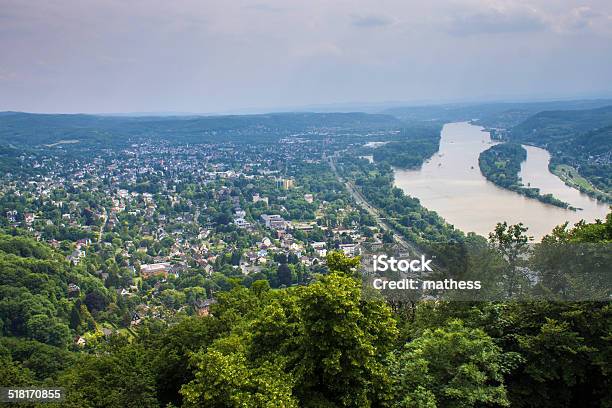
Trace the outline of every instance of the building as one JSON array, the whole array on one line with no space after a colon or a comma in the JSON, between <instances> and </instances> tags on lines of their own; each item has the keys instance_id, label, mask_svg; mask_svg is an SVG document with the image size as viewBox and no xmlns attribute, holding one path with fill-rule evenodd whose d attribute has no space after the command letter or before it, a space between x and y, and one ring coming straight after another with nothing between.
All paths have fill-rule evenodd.
<instances>
[{"instance_id":1,"label":"building","mask_svg":"<svg viewBox=\"0 0 612 408\"><path fill-rule=\"evenodd\" d=\"M304 197L305 201L309 203L313 203L314 199L314 198L313 194L305 194Z\"/></svg>"},{"instance_id":2,"label":"building","mask_svg":"<svg viewBox=\"0 0 612 408\"><path fill-rule=\"evenodd\" d=\"M239 228L246 228L250 226L250 223L243 218L235 218L234 220L234 224Z\"/></svg>"},{"instance_id":3,"label":"building","mask_svg":"<svg viewBox=\"0 0 612 408\"><path fill-rule=\"evenodd\" d=\"M311 244L311 245L315 251L316 254L320 257L325 257L327 254L326 243L324 242L315 242Z\"/></svg>"},{"instance_id":4,"label":"building","mask_svg":"<svg viewBox=\"0 0 612 408\"><path fill-rule=\"evenodd\" d=\"M275 182L277 182L277 187L281 187L286 190L293 188L295 186L294 181L293 179L279 179Z\"/></svg>"},{"instance_id":5,"label":"building","mask_svg":"<svg viewBox=\"0 0 612 408\"><path fill-rule=\"evenodd\" d=\"M267 205L269 204L269 201L268 197L263 197L258 194L259 193L254 193L252 200L254 202L252 203L263 202Z\"/></svg>"},{"instance_id":6,"label":"building","mask_svg":"<svg viewBox=\"0 0 612 408\"><path fill-rule=\"evenodd\" d=\"M32 224L35 218L35 215L32 213L25 213L24 215L24 219L26 224Z\"/></svg>"},{"instance_id":7,"label":"building","mask_svg":"<svg viewBox=\"0 0 612 408\"><path fill-rule=\"evenodd\" d=\"M66 259L74 265L77 265L80 261L80 260L86 256L85 251L79 250L81 249L75 249Z\"/></svg>"},{"instance_id":8,"label":"building","mask_svg":"<svg viewBox=\"0 0 612 408\"><path fill-rule=\"evenodd\" d=\"M145 264L141 265L140 275L143 279L147 279L153 276L161 275L167 278L168 274L168 270L171 268L171 264L166 262L161 263Z\"/></svg>"},{"instance_id":9,"label":"building","mask_svg":"<svg viewBox=\"0 0 612 408\"><path fill-rule=\"evenodd\" d=\"M80 287L77 285L73 283L69 283L68 286L68 296L69 298L78 297L80 294Z\"/></svg>"},{"instance_id":10,"label":"building","mask_svg":"<svg viewBox=\"0 0 612 408\"><path fill-rule=\"evenodd\" d=\"M292 222L292 228L296 230L307 231L305 232L311 231L314 229L315 223L297 222Z\"/></svg>"},{"instance_id":11,"label":"building","mask_svg":"<svg viewBox=\"0 0 612 408\"><path fill-rule=\"evenodd\" d=\"M126 296L131 295L131 292L125 288L117 288L116 291L118 295L122 296Z\"/></svg>"},{"instance_id":12,"label":"building","mask_svg":"<svg viewBox=\"0 0 612 408\"><path fill-rule=\"evenodd\" d=\"M140 324L142 320L141 316L136 312L135 311L132 315L130 323L131 326L135 326Z\"/></svg>"},{"instance_id":13,"label":"building","mask_svg":"<svg viewBox=\"0 0 612 408\"><path fill-rule=\"evenodd\" d=\"M7 211L6 215L9 222L12 223L16 222L17 212L16 210L9 210L11 211Z\"/></svg>"},{"instance_id":14,"label":"building","mask_svg":"<svg viewBox=\"0 0 612 408\"><path fill-rule=\"evenodd\" d=\"M264 222L266 227L269 228L279 230L285 229L287 225L286 221L279 215L274 215L262 214L261 217Z\"/></svg>"},{"instance_id":15,"label":"building","mask_svg":"<svg viewBox=\"0 0 612 408\"><path fill-rule=\"evenodd\" d=\"M77 240L76 244L78 249L80 249L81 246L88 246L92 243L90 238L85 238Z\"/></svg>"},{"instance_id":16,"label":"building","mask_svg":"<svg viewBox=\"0 0 612 408\"><path fill-rule=\"evenodd\" d=\"M216 299L208 299L204 300L196 300L194 303L194 307L198 316L202 317L207 316L210 314L210 308L212 304L216 303Z\"/></svg>"},{"instance_id":17,"label":"building","mask_svg":"<svg viewBox=\"0 0 612 408\"><path fill-rule=\"evenodd\" d=\"M263 249L268 248L272 245L272 241L267 237L263 237L265 238L259 243L258 242L258 247Z\"/></svg>"},{"instance_id":18,"label":"building","mask_svg":"<svg viewBox=\"0 0 612 408\"><path fill-rule=\"evenodd\" d=\"M361 254L357 244L340 244L338 249L342 250L345 255L351 257Z\"/></svg>"}]
</instances>

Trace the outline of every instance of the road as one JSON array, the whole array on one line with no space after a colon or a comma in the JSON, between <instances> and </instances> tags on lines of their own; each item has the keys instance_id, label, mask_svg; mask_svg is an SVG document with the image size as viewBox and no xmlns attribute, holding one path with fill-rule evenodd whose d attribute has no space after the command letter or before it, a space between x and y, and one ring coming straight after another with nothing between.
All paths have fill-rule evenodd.
<instances>
[{"instance_id":1,"label":"road","mask_svg":"<svg viewBox=\"0 0 612 408\"><path fill-rule=\"evenodd\" d=\"M104 214L102 215L103 221L99 231L98 238L98 242L101 242L104 229L108 220L108 212L104 207Z\"/></svg>"},{"instance_id":2,"label":"road","mask_svg":"<svg viewBox=\"0 0 612 408\"><path fill-rule=\"evenodd\" d=\"M403 250L408 251L412 254L420 254L417 248L404 239L404 237L397 233L393 227L387 223L381 215L379 210L368 202L351 181L345 180L340 176L338 172L332 157L328 157L329 164L336 177L339 181L344 183L347 189L355 201L360 206L373 217L381 230L392 233L395 243Z\"/></svg>"}]
</instances>

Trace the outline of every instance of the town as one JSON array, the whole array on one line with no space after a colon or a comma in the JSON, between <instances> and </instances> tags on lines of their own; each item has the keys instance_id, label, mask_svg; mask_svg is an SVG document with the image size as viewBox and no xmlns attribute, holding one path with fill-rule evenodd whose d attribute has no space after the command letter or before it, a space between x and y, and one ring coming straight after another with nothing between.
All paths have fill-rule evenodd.
<instances>
[{"instance_id":1,"label":"town","mask_svg":"<svg viewBox=\"0 0 612 408\"><path fill-rule=\"evenodd\" d=\"M171 145L162 141L141 141L118 148L93 149L88 157L71 155L68 150L77 146L58 145L19 158L25 168L31 166L32 172L3 174L0 190L1 227L8 229L21 230L61 251L74 268L102 282L107 289L104 293L84 287L82 282L68 282L69 298L82 299L98 324L82 330L75 343L82 346L114 331L125 331L147 319L170 321L186 315L207 315L217 292L230 290L235 285L250 286L254 281L265 280L274 288L307 284L314 274L325 271L325 258L328 251L340 251L351 257L361 254L363 244L377 245L393 240L377 224L371 215L357 204L323 159L325 152L335 148L327 135L283 138L276 143L235 143Z\"/></svg>"}]
</instances>

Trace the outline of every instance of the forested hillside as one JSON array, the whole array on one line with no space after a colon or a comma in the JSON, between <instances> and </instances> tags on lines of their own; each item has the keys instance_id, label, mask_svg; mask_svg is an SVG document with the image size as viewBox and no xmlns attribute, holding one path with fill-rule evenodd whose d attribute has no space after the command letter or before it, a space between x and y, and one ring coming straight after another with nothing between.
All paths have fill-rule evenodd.
<instances>
[{"instance_id":1,"label":"forested hillside","mask_svg":"<svg viewBox=\"0 0 612 408\"><path fill-rule=\"evenodd\" d=\"M610 202L612 198L612 106L608 106L596 109L568 111L542 111L509 130L507 138L515 142L526 143L544 147L552 154L551 169L569 184L599 199Z\"/></svg>"},{"instance_id":2,"label":"forested hillside","mask_svg":"<svg viewBox=\"0 0 612 408\"><path fill-rule=\"evenodd\" d=\"M52 249L26 238L3 236L0 242L2 261L2 307L3 337L0 341L1 377L2 385L41 385L66 387L65 407L202 407L477 407L481 406L546 407L600 407L612 403L609 357L612 349L609 339L612 310L609 302L554 302L546 301L454 303L439 301L389 305L383 298L362 298L362 284L356 273L358 261L333 252L327 259L328 273L317 277L311 285L273 290L266 281L254 281L249 287L239 286L218 295L218 301L206 317L187 317L172 326L161 320L151 320L134 330L134 335L116 332L93 348L81 349L64 342L79 329L70 329L70 309L79 304L80 297L68 298L66 284L75 279L89 291L97 286L60 260ZM605 223L581 224L573 229L559 228L542 242L551 248L565 243L612 243L612 214ZM490 269L494 254L485 248L509 248L523 241L524 228L500 224L487 243L474 235L466 238L481 249L480 263Z\"/></svg>"},{"instance_id":3,"label":"forested hillside","mask_svg":"<svg viewBox=\"0 0 612 408\"><path fill-rule=\"evenodd\" d=\"M21 173L26 172L29 170L26 165L24 166L20 157L23 153L23 152L7 145L0 145L0 173L6 174L7 173Z\"/></svg>"},{"instance_id":4,"label":"forested hillside","mask_svg":"<svg viewBox=\"0 0 612 408\"><path fill-rule=\"evenodd\" d=\"M90 311L96 313L99 307L97 300L107 298L106 289L100 280L76 268L69 266L64 257L48 246L24 237L0 235L0 328L3 335L33 339L53 346L66 347L72 344L74 334L84 332L87 327L78 327L82 324L95 326L95 322L91 316ZM69 284L76 285L80 290L70 300ZM81 294L85 303L81 304L80 298Z\"/></svg>"},{"instance_id":5,"label":"forested hillside","mask_svg":"<svg viewBox=\"0 0 612 408\"><path fill-rule=\"evenodd\" d=\"M518 125L512 128L511 133L512 137L526 141L537 143L550 143L556 140L576 137L589 131L609 126L612 122L612 106L601 107L601 108L585 110L561 111L543 111L532 116Z\"/></svg>"}]
</instances>

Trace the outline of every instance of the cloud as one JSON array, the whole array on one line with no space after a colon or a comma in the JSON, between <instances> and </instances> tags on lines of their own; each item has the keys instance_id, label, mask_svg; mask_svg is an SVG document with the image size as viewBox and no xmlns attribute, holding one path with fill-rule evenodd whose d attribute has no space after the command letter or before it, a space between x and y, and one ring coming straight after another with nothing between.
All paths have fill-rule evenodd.
<instances>
[{"instance_id":1,"label":"cloud","mask_svg":"<svg viewBox=\"0 0 612 408\"><path fill-rule=\"evenodd\" d=\"M381 27L390 25L393 23L393 19L385 16L379 15L367 15L365 16L353 16L351 23L354 27L364 28Z\"/></svg>"},{"instance_id":2,"label":"cloud","mask_svg":"<svg viewBox=\"0 0 612 408\"><path fill-rule=\"evenodd\" d=\"M560 29L563 31L577 31L585 29L592 26L594 24L595 20L603 16L602 14L598 12L587 6L583 6L572 9L566 17L562 20Z\"/></svg>"},{"instance_id":3,"label":"cloud","mask_svg":"<svg viewBox=\"0 0 612 408\"><path fill-rule=\"evenodd\" d=\"M545 19L536 9L522 6L507 7L494 3L487 6L481 6L476 9L459 11L452 16L448 25L447 30L450 34L459 35L494 34L507 33L533 32L545 29L547 25Z\"/></svg>"},{"instance_id":4,"label":"cloud","mask_svg":"<svg viewBox=\"0 0 612 408\"><path fill-rule=\"evenodd\" d=\"M0 82L7 81L12 81L18 78L18 77L17 73L13 72L6 71L4 70L0 67Z\"/></svg>"},{"instance_id":5,"label":"cloud","mask_svg":"<svg viewBox=\"0 0 612 408\"><path fill-rule=\"evenodd\" d=\"M139 111L172 110L217 112L247 106L293 106L337 101L411 99L474 98L479 94L511 95L567 94L596 90L612 83L612 0L395 0L373 1L281 0L184 0L172 3L165 0L64 0L42 1L0 0L0 109L51 111Z\"/></svg>"}]
</instances>

